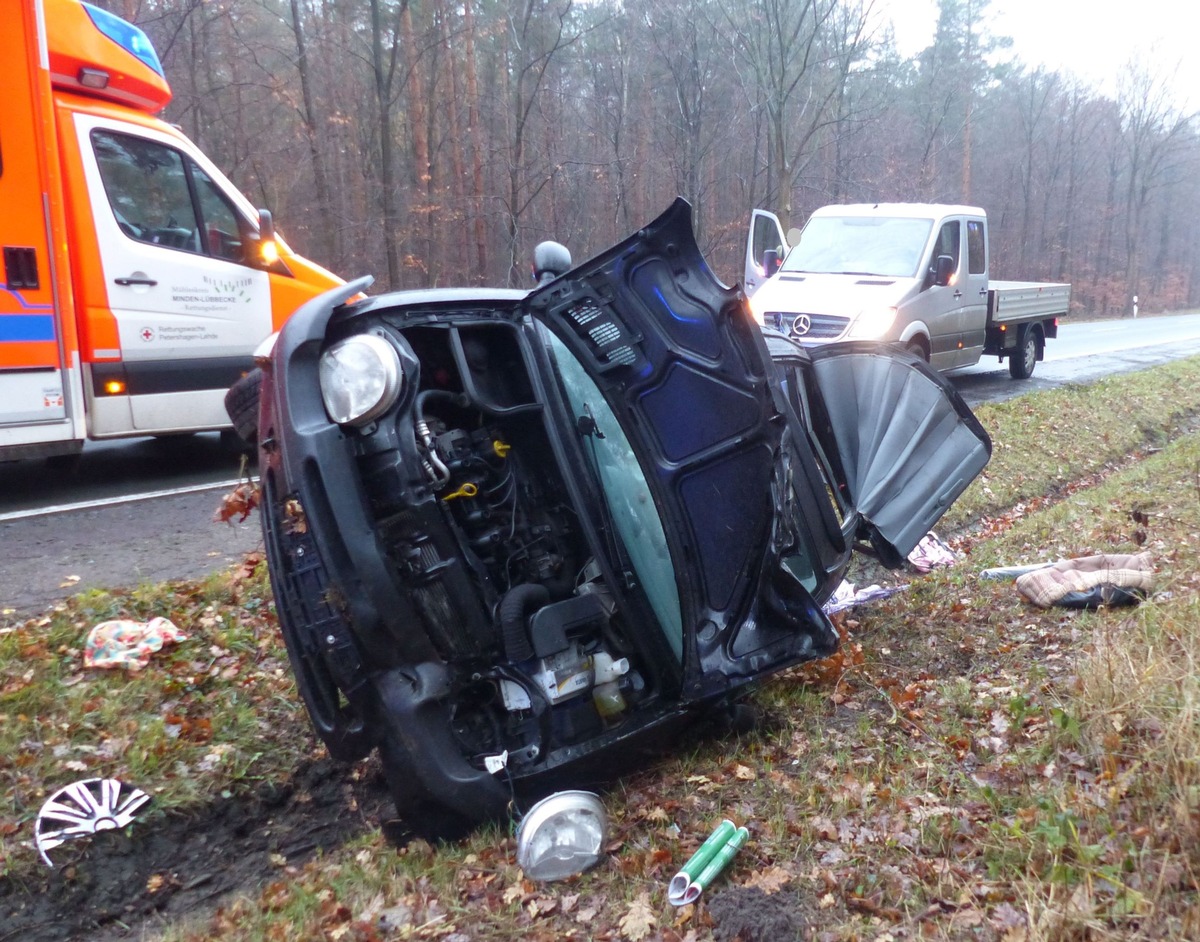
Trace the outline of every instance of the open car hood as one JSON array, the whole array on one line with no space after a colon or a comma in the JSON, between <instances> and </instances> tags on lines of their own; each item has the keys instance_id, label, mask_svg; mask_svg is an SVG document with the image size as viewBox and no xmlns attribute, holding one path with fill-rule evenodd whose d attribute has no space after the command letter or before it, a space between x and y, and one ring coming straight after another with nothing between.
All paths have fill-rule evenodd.
<instances>
[{"instance_id":1,"label":"open car hood","mask_svg":"<svg viewBox=\"0 0 1200 942\"><path fill-rule=\"evenodd\" d=\"M524 307L568 347L600 389L636 453L663 524L679 592L685 647L698 626L715 639L746 613L770 550L776 503L772 485L785 420L775 407L769 379L769 360L760 333L746 311L741 291L721 285L707 266L693 238L690 205L678 199L664 214L633 236L531 294Z\"/></svg>"}]
</instances>

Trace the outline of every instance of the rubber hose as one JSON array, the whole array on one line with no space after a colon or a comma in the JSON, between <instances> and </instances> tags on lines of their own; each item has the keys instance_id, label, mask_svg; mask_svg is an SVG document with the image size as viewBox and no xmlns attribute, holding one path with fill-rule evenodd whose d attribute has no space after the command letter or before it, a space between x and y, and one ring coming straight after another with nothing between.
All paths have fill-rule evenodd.
<instances>
[{"instance_id":1,"label":"rubber hose","mask_svg":"<svg viewBox=\"0 0 1200 942\"><path fill-rule=\"evenodd\" d=\"M512 588L500 601L499 614L505 653L510 663L518 663L532 658L534 654L531 642L525 627L525 614L549 603L550 599L549 591L545 587L535 584L522 584Z\"/></svg>"}]
</instances>

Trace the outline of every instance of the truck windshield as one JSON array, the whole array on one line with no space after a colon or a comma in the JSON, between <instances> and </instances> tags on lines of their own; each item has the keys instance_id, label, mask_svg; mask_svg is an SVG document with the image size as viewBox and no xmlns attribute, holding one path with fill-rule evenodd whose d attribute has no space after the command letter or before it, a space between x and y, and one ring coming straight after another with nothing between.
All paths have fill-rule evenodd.
<instances>
[{"instance_id":1,"label":"truck windshield","mask_svg":"<svg viewBox=\"0 0 1200 942\"><path fill-rule=\"evenodd\" d=\"M885 217L838 216L817 216L811 218L803 230L799 241L786 257L781 270L791 272L840 273L897 277L916 277L933 223L932 219Z\"/></svg>"}]
</instances>

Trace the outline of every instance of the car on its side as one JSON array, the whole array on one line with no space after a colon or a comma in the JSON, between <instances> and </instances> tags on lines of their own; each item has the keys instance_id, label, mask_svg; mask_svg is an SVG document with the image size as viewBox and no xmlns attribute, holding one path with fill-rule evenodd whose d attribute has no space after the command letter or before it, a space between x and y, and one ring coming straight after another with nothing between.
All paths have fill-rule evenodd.
<instances>
[{"instance_id":1,"label":"car on its side","mask_svg":"<svg viewBox=\"0 0 1200 942\"><path fill-rule=\"evenodd\" d=\"M674 738L695 719L734 703L756 682L786 667L834 652L839 637L821 607L840 582L855 546L896 567L987 462L991 441L956 392L920 359L894 348L851 343L809 350L754 323L742 291L719 283L695 245L689 204L678 199L663 215L617 246L531 290L437 289L361 297L365 278L310 301L286 323L263 367L258 424L262 521L280 625L313 726L336 758L356 758L377 747L399 811L417 832L438 835L510 814L516 803L553 789L606 776Z\"/></svg>"}]
</instances>

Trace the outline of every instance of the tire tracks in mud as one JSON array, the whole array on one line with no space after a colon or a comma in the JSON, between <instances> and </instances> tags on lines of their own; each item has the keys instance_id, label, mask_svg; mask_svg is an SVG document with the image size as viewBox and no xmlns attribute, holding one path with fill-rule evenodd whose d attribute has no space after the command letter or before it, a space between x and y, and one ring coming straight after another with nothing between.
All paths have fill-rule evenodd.
<instances>
[{"instance_id":1,"label":"tire tracks in mud","mask_svg":"<svg viewBox=\"0 0 1200 942\"><path fill-rule=\"evenodd\" d=\"M234 892L253 892L285 872L282 868L303 864L320 851L330 851L354 837L377 829L392 813L391 799L377 767L364 762L351 766L325 758L306 761L285 784L261 783L252 793L219 799L189 812L173 811L156 816L151 805L127 830L102 832L91 838L62 845L54 853L56 867L0 877L0 942L75 942L95 942L144 937L158 929L204 919Z\"/></svg>"}]
</instances>

